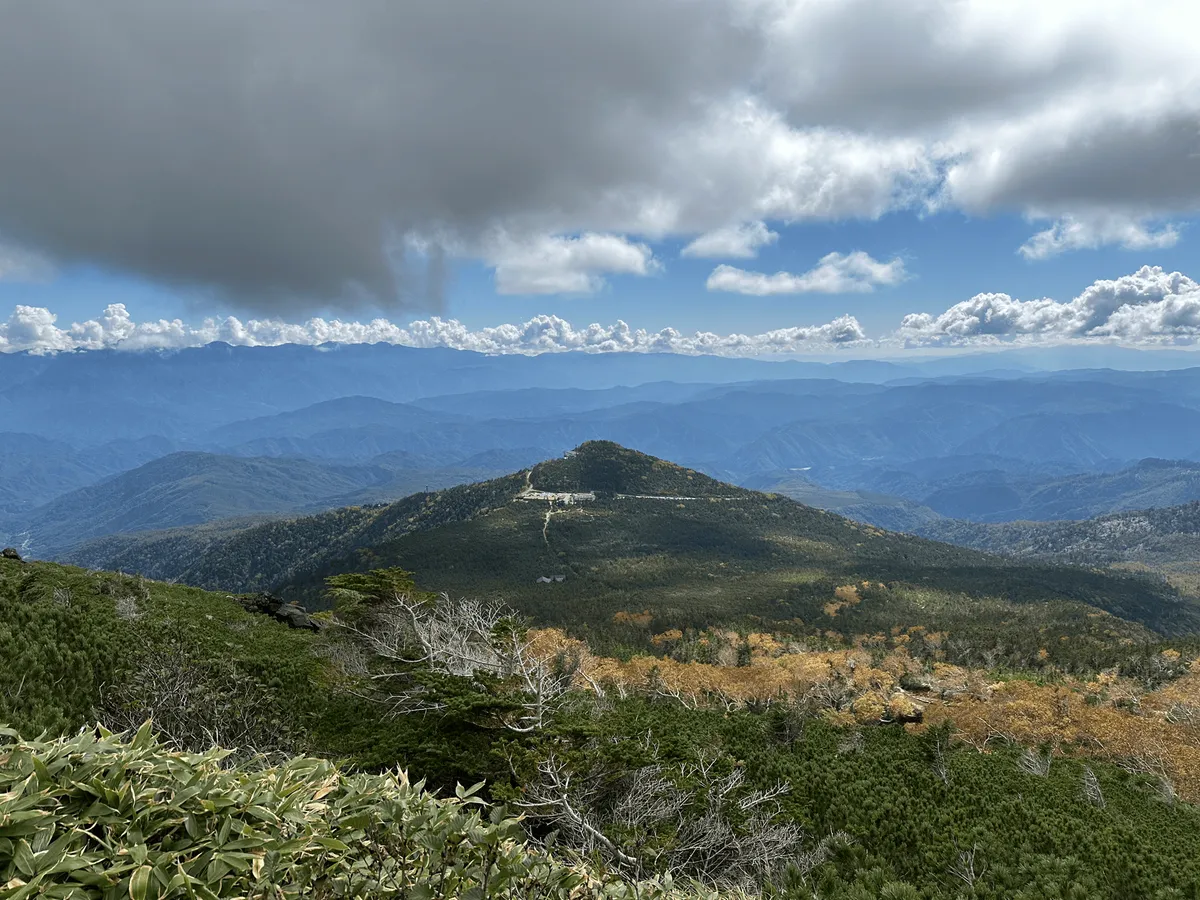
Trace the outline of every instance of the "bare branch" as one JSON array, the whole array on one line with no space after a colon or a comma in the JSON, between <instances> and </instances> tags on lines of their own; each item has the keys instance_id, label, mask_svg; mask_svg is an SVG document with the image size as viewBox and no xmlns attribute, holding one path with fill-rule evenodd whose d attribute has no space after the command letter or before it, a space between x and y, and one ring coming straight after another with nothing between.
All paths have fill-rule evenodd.
<instances>
[{"instance_id":1,"label":"bare branch","mask_svg":"<svg viewBox=\"0 0 1200 900\"><path fill-rule=\"evenodd\" d=\"M1101 809L1105 808L1106 804L1099 781L1093 770L1088 766L1084 766L1082 785L1084 798L1088 803Z\"/></svg>"},{"instance_id":2,"label":"bare branch","mask_svg":"<svg viewBox=\"0 0 1200 900\"><path fill-rule=\"evenodd\" d=\"M1018 762L1019 768L1028 774L1043 777L1048 776L1051 766L1052 754L1048 752L1043 753L1027 747L1022 753Z\"/></svg>"},{"instance_id":3,"label":"bare branch","mask_svg":"<svg viewBox=\"0 0 1200 900\"><path fill-rule=\"evenodd\" d=\"M570 691L579 661L568 657L546 660L534 653L523 629L516 626L512 612L503 606L467 599L452 600L444 594L437 603L427 603L406 594L397 594L388 602L373 610L368 623L360 626L339 620L335 623L359 639L368 651L381 660L406 667L373 673L370 678L381 683L409 675L411 667L424 666L438 674L469 678L492 677L507 683L514 689L518 713L504 721L505 728L518 733L530 733L542 729ZM422 687L390 694L387 698L394 714L429 713L443 708Z\"/></svg>"},{"instance_id":4,"label":"bare branch","mask_svg":"<svg viewBox=\"0 0 1200 900\"><path fill-rule=\"evenodd\" d=\"M963 882L964 886L971 890L981 879L986 870L986 866L978 858L978 844L973 845L969 850L959 849L956 840L954 845L958 851L956 859L949 868L949 873Z\"/></svg>"},{"instance_id":5,"label":"bare branch","mask_svg":"<svg viewBox=\"0 0 1200 900\"><path fill-rule=\"evenodd\" d=\"M943 784L949 785L950 781L947 753L949 741L945 735L939 734L935 740L932 766L933 772Z\"/></svg>"},{"instance_id":6,"label":"bare branch","mask_svg":"<svg viewBox=\"0 0 1200 900\"><path fill-rule=\"evenodd\" d=\"M157 734L164 740L183 749L201 751L217 745L236 749L240 758L291 751L293 737L280 727L271 696L252 680L214 666L212 662L197 657L193 643L179 635L170 636L141 651L129 676L123 682L102 687L98 717L113 731L135 730L150 719Z\"/></svg>"},{"instance_id":7,"label":"bare branch","mask_svg":"<svg viewBox=\"0 0 1200 900\"><path fill-rule=\"evenodd\" d=\"M836 837L804 852L800 827L778 821L778 799L789 791L785 783L756 791L745 791L743 770L736 768L723 776L716 773L718 759L707 757L669 770L660 764L650 764L614 778L594 771L581 778L571 774L562 761L552 756L538 765L537 778L525 785L522 806L532 816L545 819L560 829L560 834L583 852L599 851L614 865L640 877L660 869L716 885L748 887L791 866L805 874L826 860ZM609 834L625 835L620 845ZM680 787L683 783L697 785L693 790Z\"/></svg>"}]
</instances>

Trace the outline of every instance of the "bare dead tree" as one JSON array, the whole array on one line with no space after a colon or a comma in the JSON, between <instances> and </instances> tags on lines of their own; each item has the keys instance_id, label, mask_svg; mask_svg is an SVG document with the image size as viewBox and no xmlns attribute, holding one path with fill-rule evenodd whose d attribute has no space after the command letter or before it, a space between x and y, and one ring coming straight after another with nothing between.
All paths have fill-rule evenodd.
<instances>
[{"instance_id":1,"label":"bare dead tree","mask_svg":"<svg viewBox=\"0 0 1200 900\"><path fill-rule=\"evenodd\" d=\"M348 632L341 632L335 629L328 629L325 633L325 639L317 643L313 650L314 654L329 661L337 672L354 681L370 679L372 672L371 664L373 659L371 651L363 643Z\"/></svg>"},{"instance_id":2,"label":"bare dead tree","mask_svg":"<svg viewBox=\"0 0 1200 900\"><path fill-rule=\"evenodd\" d=\"M1106 802L1098 779L1091 767L1085 765L1083 770L1082 787L1084 798L1090 804L1100 809L1105 809Z\"/></svg>"},{"instance_id":3,"label":"bare dead tree","mask_svg":"<svg viewBox=\"0 0 1200 900\"><path fill-rule=\"evenodd\" d=\"M844 755L861 752L865 746L865 739L863 733L859 730L855 729L848 734L839 744L837 749L838 755Z\"/></svg>"},{"instance_id":4,"label":"bare dead tree","mask_svg":"<svg viewBox=\"0 0 1200 900\"><path fill-rule=\"evenodd\" d=\"M563 838L574 848L585 854L591 854L600 850L620 867L628 870L641 871L641 860L620 848L593 820L592 807L598 802L599 788L594 779L577 779L554 755L538 763L536 780L524 787L525 800L518 804L533 816L549 820L559 829Z\"/></svg>"},{"instance_id":5,"label":"bare dead tree","mask_svg":"<svg viewBox=\"0 0 1200 900\"><path fill-rule=\"evenodd\" d=\"M983 747L987 747L994 743L1011 746L1019 744L1020 742L1015 732L1005 729L999 727L993 723L987 722L986 725L987 734L983 742Z\"/></svg>"},{"instance_id":6,"label":"bare dead tree","mask_svg":"<svg viewBox=\"0 0 1200 900\"><path fill-rule=\"evenodd\" d=\"M1026 773L1040 777L1048 777L1051 766L1052 756L1051 752L1043 752L1027 747L1021 754L1017 766Z\"/></svg>"},{"instance_id":7,"label":"bare dead tree","mask_svg":"<svg viewBox=\"0 0 1200 900\"><path fill-rule=\"evenodd\" d=\"M211 663L198 657L191 642L179 637L169 637L140 652L131 671L121 682L103 686L97 717L113 731L132 731L150 719L159 738L182 749L200 751L219 745L236 751L235 758L241 759L289 752L293 747L293 736L278 722L269 694L250 678L239 678L234 672L218 670Z\"/></svg>"},{"instance_id":8,"label":"bare dead tree","mask_svg":"<svg viewBox=\"0 0 1200 900\"><path fill-rule=\"evenodd\" d=\"M1170 757L1168 749L1159 740L1154 747L1137 754L1121 758L1116 761L1119 767L1133 774L1148 776L1164 802L1173 805L1178 799L1167 762Z\"/></svg>"},{"instance_id":9,"label":"bare dead tree","mask_svg":"<svg viewBox=\"0 0 1200 900\"><path fill-rule=\"evenodd\" d=\"M809 687L800 697L798 702L802 707L812 710L821 710L828 709L837 711L846 707L855 699L856 691L847 679L831 672L830 677L817 682Z\"/></svg>"},{"instance_id":10,"label":"bare dead tree","mask_svg":"<svg viewBox=\"0 0 1200 900\"><path fill-rule=\"evenodd\" d=\"M520 805L531 818L546 820L559 830L560 837L582 853L600 853L610 864L638 877L662 870L718 886L750 887L791 867L804 876L827 860L837 845L850 839L840 833L805 849L799 825L778 821L778 800L790 790L784 783L760 790L747 790L740 767L719 776L715 759L707 758L672 769L656 762L613 778L594 771L581 776L571 772L565 763L553 755L538 763L537 776L526 784ZM621 844L609 834L623 835Z\"/></svg>"},{"instance_id":11,"label":"bare dead tree","mask_svg":"<svg viewBox=\"0 0 1200 900\"><path fill-rule=\"evenodd\" d=\"M785 708L782 718L782 739L785 744L791 744L805 741L808 719L805 709L794 703L789 705Z\"/></svg>"},{"instance_id":12,"label":"bare dead tree","mask_svg":"<svg viewBox=\"0 0 1200 900\"><path fill-rule=\"evenodd\" d=\"M467 599L454 600L443 594L437 603L424 602L406 594L395 594L389 601L373 609L368 622L356 625L335 619L340 626L358 637L375 657L394 666L370 676L375 682L400 680L419 664L438 674L470 678L489 675L516 688L518 714L504 721L505 728L523 734L541 729L570 692L579 661L568 656L548 660L534 653L525 631L516 624L513 613L502 605ZM420 686L391 695L389 701L395 714L439 711L443 705Z\"/></svg>"},{"instance_id":13,"label":"bare dead tree","mask_svg":"<svg viewBox=\"0 0 1200 900\"><path fill-rule=\"evenodd\" d=\"M656 667L649 675L647 688L649 693L656 698L676 701L685 708L693 710L697 709L702 705L704 696L696 691L686 691L681 688L667 684Z\"/></svg>"},{"instance_id":14,"label":"bare dead tree","mask_svg":"<svg viewBox=\"0 0 1200 900\"><path fill-rule=\"evenodd\" d=\"M1166 720L1172 724L1188 727L1200 727L1200 706L1182 703L1174 703L1166 713Z\"/></svg>"},{"instance_id":15,"label":"bare dead tree","mask_svg":"<svg viewBox=\"0 0 1200 900\"><path fill-rule=\"evenodd\" d=\"M986 871L986 867L978 857L978 844L974 844L968 851L959 848L956 839L955 846L957 853L955 860L948 869L949 874L958 879L969 889L973 888L982 878Z\"/></svg>"},{"instance_id":16,"label":"bare dead tree","mask_svg":"<svg viewBox=\"0 0 1200 900\"><path fill-rule=\"evenodd\" d=\"M936 777L944 784L949 785L950 781L947 753L949 746L949 740L947 736L939 734L934 743L931 767Z\"/></svg>"},{"instance_id":17,"label":"bare dead tree","mask_svg":"<svg viewBox=\"0 0 1200 900\"><path fill-rule=\"evenodd\" d=\"M174 652L165 652L139 665L130 682L109 686L101 691L101 706L97 710L97 718L114 731L134 731L148 719L159 737L181 749L199 751L218 746L234 750L234 760L287 754L293 747L292 737L280 725L267 697L247 684L233 683L204 671L194 660Z\"/></svg>"},{"instance_id":18,"label":"bare dead tree","mask_svg":"<svg viewBox=\"0 0 1200 900\"><path fill-rule=\"evenodd\" d=\"M118 616L127 621L135 621L142 617L142 613L137 600L133 595L121 595L115 598L115 610Z\"/></svg>"},{"instance_id":19,"label":"bare dead tree","mask_svg":"<svg viewBox=\"0 0 1200 900\"><path fill-rule=\"evenodd\" d=\"M1165 803L1172 806L1176 803L1178 796L1173 782L1167 775L1163 775L1158 778L1157 786L1159 793L1159 798Z\"/></svg>"}]
</instances>

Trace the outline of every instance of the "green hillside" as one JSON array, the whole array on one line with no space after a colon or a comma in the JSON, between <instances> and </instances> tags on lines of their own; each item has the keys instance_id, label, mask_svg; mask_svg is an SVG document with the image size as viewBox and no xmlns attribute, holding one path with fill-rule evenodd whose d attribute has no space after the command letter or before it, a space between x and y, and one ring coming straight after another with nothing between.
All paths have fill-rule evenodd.
<instances>
[{"instance_id":1,"label":"green hillside","mask_svg":"<svg viewBox=\"0 0 1200 900\"><path fill-rule=\"evenodd\" d=\"M220 590L263 590L299 578L358 548L374 546L401 535L468 519L512 502L525 485L525 474L519 473L490 481L460 486L433 493L415 494L391 504L342 508L302 518L280 519L256 525L216 523L197 529L175 529L138 535L119 535L82 545L64 556L63 561L93 568L118 569Z\"/></svg>"},{"instance_id":2,"label":"green hillside","mask_svg":"<svg viewBox=\"0 0 1200 900\"><path fill-rule=\"evenodd\" d=\"M0 559L0 709L0 727L13 727L25 735L70 733L99 720L113 727L136 727L151 716L165 737L197 751L216 744L272 755L304 751L372 766L412 765L440 787L476 781L481 770L464 762L486 746L485 735L460 723L389 719L374 703L338 689L319 632L291 628L270 616L248 610L233 596L116 573L87 571L55 563Z\"/></svg>"},{"instance_id":3,"label":"green hillside","mask_svg":"<svg viewBox=\"0 0 1200 900\"><path fill-rule=\"evenodd\" d=\"M33 550L43 556L104 535L194 525L225 518L252 515L266 516L297 510L321 498L350 493L384 479L387 473L364 466L329 466L298 459L245 458L202 453L185 452L171 454L101 482L65 494L21 517L16 525Z\"/></svg>"},{"instance_id":4,"label":"green hillside","mask_svg":"<svg viewBox=\"0 0 1200 900\"><path fill-rule=\"evenodd\" d=\"M748 497L752 492L719 481L696 471L607 441L589 441L563 457L538 464L531 469L530 484L544 492L595 492L607 497L618 494L639 496Z\"/></svg>"},{"instance_id":5,"label":"green hillside","mask_svg":"<svg viewBox=\"0 0 1200 900\"><path fill-rule=\"evenodd\" d=\"M249 613L228 596L111 573L91 573L54 564L0 559L0 655L6 662L0 669L0 722L28 733L73 731L91 720L106 703L105 689L136 688L135 673L147 671L143 665L185 654L176 660L181 666L194 668L197 682L210 681L215 694L235 687L247 703L265 713L264 727L275 721L281 733L304 731L320 670L308 650L314 638L310 632L289 629L264 616ZM222 715L232 720L237 711L229 708Z\"/></svg>"}]
</instances>

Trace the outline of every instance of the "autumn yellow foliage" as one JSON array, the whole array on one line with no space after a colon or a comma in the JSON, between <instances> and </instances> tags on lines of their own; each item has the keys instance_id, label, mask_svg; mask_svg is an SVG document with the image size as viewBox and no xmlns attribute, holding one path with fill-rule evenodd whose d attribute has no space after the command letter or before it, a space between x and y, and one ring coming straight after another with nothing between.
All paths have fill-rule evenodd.
<instances>
[{"instance_id":1,"label":"autumn yellow foliage","mask_svg":"<svg viewBox=\"0 0 1200 900\"><path fill-rule=\"evenodd\" d=\"M680 641L683 637L683 632L678 629L669 629L668 631L655 635L651 639L651 643L656 646L662 646L674 643Z\"/></svg>"},{"instance_id":2,"label":"autumn yellow foliage","mask_svg":"<svg viewBox=\"0 0 1200 900\"><path fill-rule=\"evenodd\" d=\"M1012 681L993 686L985 695L966 693L926 707L923 727L951 721L960 735L977 747L984 748L990 739L1004 738L1028 745L1050 744L1060 752L1069 751L1132 763L1136 769L1169 777L1181 798L1200 801L1200 713L1192 720L1179 711L1200 706L1200 669L1193 664L1193 671L1158 691L1139 696L1110 673L1091 682L1041 685L1026 681Z\"/></svg>"},{"instance_id":3,"label":"autumn yellow foliage","mask_svg":"<svg viewBox=\"0 0 1200 900\"><path fill-rule=\"evenodd\" d=\"M984 751L998 737L1029 745L1049 744L1059 751L1126 761L1146 772L1167 776L1183 799L1200 800L1200 659L1193 663L1188 673L1154 692L1142 694L1134 683L1108 671L1086 681L1070 679L1051 685L1022 680L991 682L987 672L935 661L928 669L906 650L910 638L941 638L910 628L893 635L893 649L885 655L859 647L840 650L805 650L770 634L711 631L695 641L697 646L718 645L717 664L644 656L625 661L592 655L586 644L554 628L529 632L534 652L545 658L568 656L577 662L577 682L581 688L614 693L647 693L672 697L690 706L714 704L729 707L774 700L809 700L817 713L834 723L846 724L904 720L923 714L922 728L950 722L964 740ZM917 696L902 689L899 682L904 675L918 675L929 688ZM676 628L652 639L661 647L684 640L684 634ZM749 649L747 665L733 665L738 646Z\"/></svg>"},{"instance_id":4,"label":"autumn yellow foliage","mask_svg":"<svg viewBox=\"0 0 1200 900\"><path fill-rule=\"evenodd\" d=\"M834 617L843 609L858 605L862 599L859 593L859 587L853 584L838 586L834 592L835 600L825 604L824 611L827 616ZM863 581L862 585L865 589L870 587L870 582Z\"/></svg>"},{"instance_id":5,"label":"autumn yellow foliage","mask_svg":"<svg viewBox=\"0 0 1200 900\"><path fill-rule=\"evenodd\" d=\"M633 625L639 627L647 627L653 621L653 615L648 609L640 613L632 613L625 611L619 611L613 615L613 620L614 624L618 624Z\"/></svg>"},{"instance_id":6,"label":"autumn yellow foliage","mask_svg":"<svg viewBox=\"0 0 1200 900\"><path fill-rule=\"evenodd\" d=\"M712 702L731 706L774 699L794 699L809 696L819 688L837 688L834 692L825 691L820 695L839 708L843 702L860 722L876 721L890 709L900 676L920 666L905 654L894 653L875 664L871 653L858 649L827 651L792 651L771 634L749 634L744 640L750 649L749 665L722 665L645 656L625 661L592 655L583 643L554 628L530 632L534 652L546 658L567 654L578 661L578 680L581 687L622 692L647 692L672 696L694 707ZM734 631L714 636L724 641L743 640Z\"/></svg>"}]
</instances>

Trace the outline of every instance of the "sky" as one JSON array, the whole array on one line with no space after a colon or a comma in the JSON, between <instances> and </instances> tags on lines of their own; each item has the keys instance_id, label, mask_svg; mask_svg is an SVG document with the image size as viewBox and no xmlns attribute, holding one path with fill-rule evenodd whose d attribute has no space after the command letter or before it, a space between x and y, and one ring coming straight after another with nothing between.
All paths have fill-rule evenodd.
<instances>
[{"instance_id":1,"label":"sky","mask_svg":"<svg viewBox=\"0 0 1200 900\"><path fill-rule=\"evenodd\" d=\"M242 343L384 340L500 352L663 350L751 355L851 353L857 357L974 348L1099 343L1192 348L1200 335L1200 237L1200 6L1192 2L966 0L507 0L324 3L114 0L100 7L48 0L8 11L0 54L0 351L180 347L218 339Z\"/></svg>"}]
</instances>

